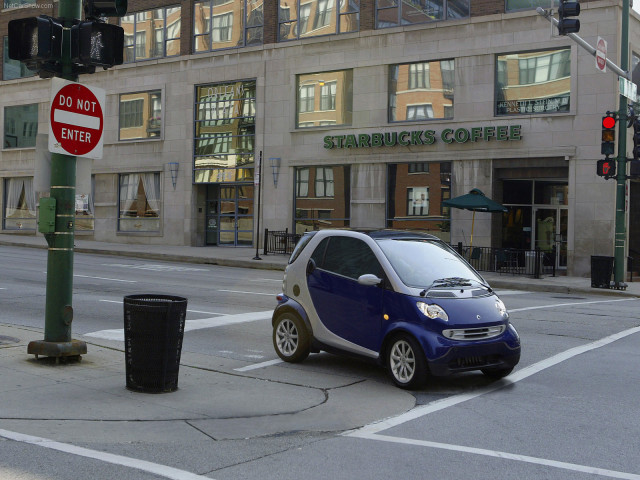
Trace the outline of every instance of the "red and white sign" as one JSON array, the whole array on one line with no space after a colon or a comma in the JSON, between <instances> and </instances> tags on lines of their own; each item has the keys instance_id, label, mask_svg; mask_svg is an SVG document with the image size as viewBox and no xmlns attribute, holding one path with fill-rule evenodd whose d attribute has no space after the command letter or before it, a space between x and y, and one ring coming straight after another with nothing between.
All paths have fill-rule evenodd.
<instances>
[{"instance_id":1,"label":"red and white sign","mask_svg":"<svg viewBox=\"0 0 640 480\"><path fill-rule=\"evenodd\" d=\"M595 60L596 68L602 72L606 72L606 64L607 46L607 42L602 38L598 36L596 51Z\"/></svg>"},{"instance_id":2,"label":"red and white sign","mask_svg":"<svg viewBox=\"0 0 640 480\"><path fill-rule=\"evenodd\" d=\"M91 87L53 77L52 83L49 131L49 152L98 159L102 158L103 150L104 111L105 105L105 90Z\"/></svg>"}]
</instances>

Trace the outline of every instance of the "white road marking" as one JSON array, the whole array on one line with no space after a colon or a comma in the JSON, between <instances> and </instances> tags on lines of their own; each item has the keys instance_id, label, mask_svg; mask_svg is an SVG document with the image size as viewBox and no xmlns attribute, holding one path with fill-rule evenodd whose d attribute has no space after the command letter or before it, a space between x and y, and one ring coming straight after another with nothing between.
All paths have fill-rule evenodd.
<instances>
[{"instance_id":1,"label":"white road marking","mask_svg":"<svg viewBox=\"0 0 640 480\"><path fill-rule=\"evenodd\" d=\"M242 314L230 315L226 315L196 320L187 320L185 323L185 332L188 331L225 326L255 321L271 319L273 311L269 310L270 311L252 312ZM124 329L108 329L84 334L84 336L109 340L124 341Z\"/></svg>"},{"instance_id":2,"label":"white road marking","mask_svg":"<svg viewBox=\"0 0 640 480\"><path fill-rule=\"evenodd\" d=\"M282 283L282 278L278 279L260 278L257 279L251 279L248 281L255 281L253 282L264 281L270 281Z\"/></svg>"},{"instance_id":3,"label":"white road marking","mask_svg":"<svg viewBox=\"0 0 640 480\"><path fill-rule=\"evenodd\" d=\"M352 435L352 436L386 442L440 449L511 460L552 467L567 470L613 478L631 480L640 480L640 475L610 470L594 467L522 455L505 452L442 443L402 438L376 434L372 435Z\"/></svg>"},{"instance_id":4,"label":"white road marking","mask_svg":"<svg viewBox=\"0 0 640 480\"><path fill-rule=\"evenodd\" d=\"M216 291L222 292L237 293L246 294L259 295L272 296L276 297L277 293L266 293L252 292L244 291L228 290L220 289Z\"/></svg>"},{"instance_id":5,"label":"white road marking","mask_svg":"<svg viewBox=\"0 0 640 480\"><path fill-rule=\"evenodd\" d=\"M517 295L527 294L532 293L527 291L513 290L494 290L494 291L498 296Z\"/></svg>"},{"instance_id":6,"label":"white road marking","mask_svg":"<svg viewBox=\"0 0 640 480\"><path fill-rule=\"evenodd\" d=\"M626 299L608 300L604 300L581 302L577 302L557 304L546 305L527 307L516 309L508 309L509 313L523 311L550 308L569 306L583 305L592 304L605 303L618 302L638 300L638 298L624 298Z\"/></svg>"},{"instance_id":7,"label":"white road marking","mask_svg":"<svg viewBox=\"0 0 640 480\"><path fill-rule=\"evenodd\" d=\"M215 312L202 311L187 309L187 312L196 313L201 313L209 315L221 315L221 316L230 314ZM123 300L118 301L114 300L101 299L100 302L114 303L123 304Z\"/></svg>"},{"instance_id":8,"label":"white road marking","mask_svg":"<svg viewBox=\"0 0 640 480\"><path fill-rule=\"evenodd\" d=\"M243 372L254 370L281 363L283 363L283 360L279 359L275 359L273 360L267 361L255 364L250 365L243 367L234 369L234 371Z\"/></svg>"},{"instance_id":9,"label":"white road marking","mask_svg":"<svg viewBox=\"0 0 640 480\"><path fill-rule=\"evenodd\" d=\"M174 480L212 480L210 477L198 475L190 472L159 464L124 456L89 449L55 441L45 438L27 435L6 430L0 429L0 437L45 448L101 461L107 463L118 465L139 470Z\"/></svg>"},{"instance_id":10,"label":"white road marking","mask_svg":"<svg viewBox=\"0 0 640 480\"><path fill-rule=\"evenodd\" d=\"M102 266L117 267L129 268L145 270L158 271L182 271L180 272L189 271L209 271L205 268L189 267L184 267L168 265L154 264L102 264Z\"/></svg>"},{"instance_id":11,"label":"white road marking","mask_svg":"<svg viewBox=\"0 0 640 480\"><path fill-rule=\"evenodd\" d=\"M74 274L73 276L75 277L96 279L113 281L131 283L137 283L137 281L118 279L108 278L102 277L88 276L84 275Z\"/></svg>"}]
</instances>

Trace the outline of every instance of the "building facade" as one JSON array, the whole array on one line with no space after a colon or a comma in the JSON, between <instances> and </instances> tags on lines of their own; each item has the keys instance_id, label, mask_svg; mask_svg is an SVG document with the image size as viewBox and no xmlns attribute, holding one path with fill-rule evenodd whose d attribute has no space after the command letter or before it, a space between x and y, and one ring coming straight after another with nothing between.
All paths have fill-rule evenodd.
<instances>
[{"instance_id":1,"label":"building facade","mask_svg":"<svg viewBox=\"0 0 640 480\"><path fill-rule=\"evenodd\" d=\"M477 213L473 226L473 246L557 250L556 267L572 275L589 275L591 255L613 255L615 220L615 182L596 176L596 162L600 157L601 116L618 108L618 75L596 71L594 58L567 37L561 37L534 9L550 2L529 0L419 0L404 2L393 0L130 0L127 16L116 20L125 30L124 65L81 77L80 82L106 90L104 153L102 160L77 159L76 235L106 242L248 247L263 241L256 217L260 201L260 229L302 231L331 227L403 228L425 230L453 243L470 243L472 212L450 209L441 202L477 188L509 209L505 214ZM4 134L0 160L0 198L2 202L2 233L36 235L37 200L48 192L45 136L48 131L50 80L41 79L7 57L7 24L10 19L45 14L56 16L58 2L5 0L0 16L0 38L4 51L0 87L0 130ZM581 1L580 36L594 46L599 35L608 41L608 58L620 65L621 0ZM640 186L635 180L629 182L627 201L629 255L640 257L639 224ZM637 84L640 76L640 15L630 13L630 63Z\"/></svg>"}]
</instances>

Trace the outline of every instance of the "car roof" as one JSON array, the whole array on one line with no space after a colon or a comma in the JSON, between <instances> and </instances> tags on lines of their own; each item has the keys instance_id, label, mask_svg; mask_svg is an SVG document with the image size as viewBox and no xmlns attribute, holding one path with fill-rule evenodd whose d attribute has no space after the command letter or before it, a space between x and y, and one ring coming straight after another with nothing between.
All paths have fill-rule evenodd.
<instances>
[{"instance_id":1,"label":"car roof","mask_svg":"<svg viewBox=\"0 0 640 480\"><path fill-rule=\"evenodd\" d=\"M439 238L433 235L417 231L386 229L324 229L319 231L326 235L330 235L336 232L350 232L363 234L369 236L374 240L389 239L409 239L432 240L440 240Z\"/></svg>"}]
</instances>

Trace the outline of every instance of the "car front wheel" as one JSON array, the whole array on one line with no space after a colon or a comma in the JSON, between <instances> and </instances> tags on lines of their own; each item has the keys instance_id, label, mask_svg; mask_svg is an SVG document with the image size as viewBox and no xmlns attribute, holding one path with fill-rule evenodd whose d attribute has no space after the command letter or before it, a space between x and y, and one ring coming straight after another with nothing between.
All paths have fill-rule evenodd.
<instances>
[{"instance_id":1,"label":"car front wheel","mask_svg":"<svg viewBox=\"0 0 640 480\"><path fill-rule=\"evenodd\" d=\"M416 340L405 333L394 338L387 349L387 356L386 361L387 369L393 381L398 387L406 389L416 389L423 385L427 379L428 371L425 358L422 349Z\"/></svg>"},{"instance_id":2,"label":"car front wheel","mask_svg":"<svg viewBox=\"0 0 640 480\"><path fill-rule=\"evenodd\" d=\"M273 344L277 354L283 361L294 363L300 362L307 358L310 352L310 338L304 323L296 316L288 312L282 314L276 319L273 329Z\"/></svg>"}]
</instances>

